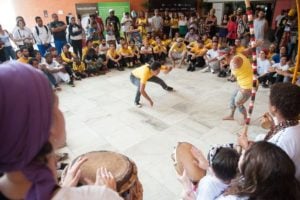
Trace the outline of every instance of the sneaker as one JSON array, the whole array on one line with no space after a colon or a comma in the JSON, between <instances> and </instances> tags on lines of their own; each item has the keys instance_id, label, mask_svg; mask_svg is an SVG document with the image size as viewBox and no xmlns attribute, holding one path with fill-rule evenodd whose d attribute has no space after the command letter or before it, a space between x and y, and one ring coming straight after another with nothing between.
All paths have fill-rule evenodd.
<instances>
[{"instance_id":1,"label":"sneaker","mask_svg":"<svg viewBox=\"0 0 300 200\"><path fill-rule=\"evenodd\" d=\"M143 106L139 103L136 102L134 103L137 108L141 108Z\"/></svg>"},{"instance_id":2,"label":"sneaker","mask_svg":"<svg viewBox=\"0 0 300 200\"><path fill-rule=\"evenodd\" d=\"M173 91L173 88L169 86L165 87L167 88L163 88L168 91Z\"/></svg>"},{"instance_id":3,"label":"sneaker","mask_svg":"<svg viewBox=\"0 0 300 200\"><path fill-rule=\"evenodd\" d=\"M193 66L190 71L192 72L195 71L195 66Z\"/></svg>"}]
</instances>

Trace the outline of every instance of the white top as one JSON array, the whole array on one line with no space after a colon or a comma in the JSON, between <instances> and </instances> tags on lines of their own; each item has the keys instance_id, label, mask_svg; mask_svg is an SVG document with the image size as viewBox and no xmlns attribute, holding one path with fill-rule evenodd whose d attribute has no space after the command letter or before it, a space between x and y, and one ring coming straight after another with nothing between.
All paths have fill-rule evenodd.
<instances>
[{"instance_id":1,"label":"white top","mask_svg":"<svg viewBox=\"0 0 300 200\"><path fill-rule=\"evenodd\" d=\"M281 63L274 63L276 64L272 65L273 68L282 70L283 71L287 71L289 69L289 65L288 64L284 65L281 65Z\"/></svg>"},{"instance_id":2,"label":"white top","mask_svg":"<svg viewBox=\"0 0 300 200\"><path fill-rule=\"evenodd\" d=\"M258 58L257 61L257 71L259 75L262 75L268 73L268 71L271 65L270 61L268 59L262 60L260 59L262 58Z\"/></svg>"},{"instance_id":3,"label":"white top","mask_svg":"<svg viewBox=\"0 0 300 200\"><path fill-rule=\"evenodd\" d=\"M33 36L31 30L29 28L25 27L23 28L25 29L21 29L18 27L16 28L15 28L13 33L11 34L13 34L13 38L16 39L32 38L32 39L27 39L23 41L15 42L17 45L24 45L24 42L32 43Z\"/></svg>"},{"instance_id":4,"label":"white top","mask_svg":"<svg viewBox=\"0 0 300 200\"><path fill-rule=\"evenodd\" d=\"M179 19L178 24L180 26L187 26L187 20L185 19L183 20Z\"/></svg>"},{"instance_id":5,"label":"white top","mask_svg":"<svg viewBox=\"0 0 300 200\"><path fill-rule=\"evenodd\" d=\"M255 38L257 39L261 39L262 41L265 37L265 26L267 26L267 22L266 19L258 19L258 18L254 20L254 30Z\"/></svg>"},{"instance_id":6,"label":"white top","mask_svg":"<svg viewBox=\"0 0 300 200\"><path fill-rule=\"evenodd\" d=\"M11 46L10 37L9 39L9 35L4 29L4 35L0 35L0 41L2 41L3 42L5 47L7 47Z\"/></svg>"},{"instance_id":7,"label":"white top","mask_svg":"<svg viewBox=\"0 0 300 200\"><path fill-rule=\"evenodd\" d=\"M298 126L289 127L285 129L280 131L272 137L269 141L270 142L277 145L285 151L293 161L295 165L296 169L296 176L295 176L298 181L300 181L300 124L296 125Z\"/></svg>"},{"instance_id":8,"label":"white top","mask_svg":"<svg viewBox=\"0 0 300 200\"><path fill-rule=\"evenodd\" d=\"M129 28L132 23L132 19L129 17L123 16L122 20L121 18L121 23L122 27L121 25L121 30L124 32L128 32L129 30Z\"/></svg>"},{"instance_id":9,"label":"white top","mask_svg":"<svg viewBox=\"0 0 300 200\"><path fill-rule=\"evenodd\" d=\"M154 16L151 18L151 22L153 30L160 30L162 28L163 24L163 20L161 16Z\"/></svg>"},{"instance_id":10,"label":"white top","mask_svg":"<svg viewBox=\"0 0 300 200\"><path fill-rule=\"evenodd\" d=\"M99 46L99 54L106 54L109 48L109 45L107 43L104 45L101 43Z\"/></svg>"},{"instance_id":11,"label":"white top","mask_svg":"<svg viewBox=\"0 0 300 200\"><path fill-rule=\"evenodd\" d=\"M206 54L210 59L216 58L220 55L219 54L218 50L210 49L209 49Z\"/></svg>"},{"instance_id":12,"label":"white top","mask_svg":"<svg viewBox=\"0 0 300 200\"><path fill-rule=\"evenodd\" d=\"M224 183L216 177L212 175L208 175L208 174L202 178L199 183L197 190L197 200L214 200L218 197L227 189L228 186L229 185Z\"/></svg>"},{"instance_id":13,"label":"white top","mask_svg":"<svg viewBox=\"0 0 300 200\"><path fill-rule=\"evenodd\" d=\"M35 26L33 29L33 34L37 44L50 44L51 42L51 32L49 28L48 27L48 32L47 29L46 30L45 26L39 27L41 26ZM39 34L37 34L37 32L36 27L37 27Z\"/></svg>"},{"instance_id":14,"label":"white top","mask_svg":"<svg viewBox=\"0 0 300 200\"><path fill-rule=\"evenodd\" d=\"M119 195L118 193L104 186L83 186L79 187L65 187L61 188L58 192L52 199L53 200L123 200Z\"/></svg>"},{"instance_id":15,"label":"white top","mask_svg":"<svg viewBox=\"0 0 300 200\"><path fill-rule=\"evenodd\" d=\"M232 195L224 196L223 195L216 199L217 200L247 200L250 198L246 197L239 197L235 195Z\"/></svg>"}]
</instances>

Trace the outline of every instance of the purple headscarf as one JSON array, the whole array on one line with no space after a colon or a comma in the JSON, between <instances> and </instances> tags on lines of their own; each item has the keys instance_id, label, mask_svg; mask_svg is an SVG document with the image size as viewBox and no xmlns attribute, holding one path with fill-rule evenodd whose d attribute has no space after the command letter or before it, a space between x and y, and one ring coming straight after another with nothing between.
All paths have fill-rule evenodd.
<instances>
[{"instance_id":1,"label":"purple headscarf","mask_svg":"<svg viewBox=\"0 0 300 200\"><path fill-rule=\"evenodd\" d=\"M47 166L33 161L33 159L39 152L48 140L50 132L53 101L53 95L48 81L44 75L39 71L30 66L15 62L0 64L0 138L1 143L0 148L0 172L22 171L28 180L32 182L32 186L26 196L26 199L35 200L47 200L51 198L51 194L56 184L53 175Z\"/></svg>"}]
</instances>

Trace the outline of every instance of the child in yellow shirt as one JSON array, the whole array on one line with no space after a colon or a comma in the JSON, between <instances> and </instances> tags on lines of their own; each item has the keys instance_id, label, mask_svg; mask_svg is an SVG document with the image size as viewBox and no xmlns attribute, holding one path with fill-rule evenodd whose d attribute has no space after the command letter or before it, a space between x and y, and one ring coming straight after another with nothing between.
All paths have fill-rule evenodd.
<instances>
[{"instance_id":1,"label":"child in yellow shirt","mask_svg":"<svg viewBox=\"0 0 300 200\"><path fill-rule=\"evenodd\" d=\"M159 36L157 36L156 39L156 45L153 49L154 56L155 60L160 62L163 63L166 61L167 51L166 47L163 44Z\"/></svg>"},{"instance_id":2,"label":"child in yellow shirt","mask_svg":"<svg viewBox=\"0 0 300 200\"><path fill-rule=\"evenodd\" d=\"M187 70L188 71L195 71L195 67L204 67L205 63L205 61L204 57L207 51L207 50L204 45L204 41L200 40L199 39L197 44L192 48L188 54L188 58L189 66Z\"/></svg>"},{"instance_id":3,"label":"child in yellow shirt","mask_svg":"<svg viewBox=\"0 0 300 200\"><path fill-rule=\"evenodd\" d=\"M73 70L76 76L80 77L81 78L85 78L89 75L86 72L85 64L77 57L75 58L74 59L73 66Z\"/></svg>"}]
</instances>

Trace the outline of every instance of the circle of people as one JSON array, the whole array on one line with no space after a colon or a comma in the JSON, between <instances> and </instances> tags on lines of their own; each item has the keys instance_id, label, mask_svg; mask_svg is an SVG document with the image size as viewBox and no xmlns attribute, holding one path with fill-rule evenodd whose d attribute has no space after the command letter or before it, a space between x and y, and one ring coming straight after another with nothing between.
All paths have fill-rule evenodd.
<instances>
[{"instance_id":1,"label":"circle of people","mask_svg":"<svg viewBox=\"0 0 300 200\"><path fill-rule=\"evenodd\" d=\"M233 56L237 54L245 54L248 58L252 55L248 47L250 38L246 15L240 7L231 15L224 14L220 25L218 27L215 10L211 9L206 18L200 17L199 13L193 13L188 17L181 13L165 11L161 16L158 10L154 10L154 16L149 16L148 12L139 11L138 15L133 11L132 13L126 12L121 20L114 14L114 10L110 9L104 25L103 20L95 14L90 16L86 30L82 26L80 20L76 21L76 17L71 17L68 25L59 20L57 13L52 14L53 21L45 26L41 17L35 17L36 24L31 31L27 26L22 16L16 18L17 24L11 34L0 26L0 62L16 58L19 62L28 63L41 70L46 74L54 88L60 89L59 82L67 82L74 87L74 80L79 80L86 77L104 74L110 69L115 68L122 71L126 67L133 67L140 64L156 61L164 63L168 57L174 67L180 67L188 63L187 71L194 71L199 67L204 72L216 73L220 78L229 76L228 81L235 81L235 77L231 75L229 64ZM258 60L257 61L259 81L264 88L276 82L290 81L293 75L295 54L296 36L295 38L296 22L295 11L282 10L282 14L276 17L276 24L275 41L265 48L263 44L257 45ZM264 42L268 31L268 24L263 10L256 10L256 17L254 21L255 38ZM15 52L11 40L15 43L18 48ZM124 37L119 36L121 31Z\"/></svg>"}]
</instances>

